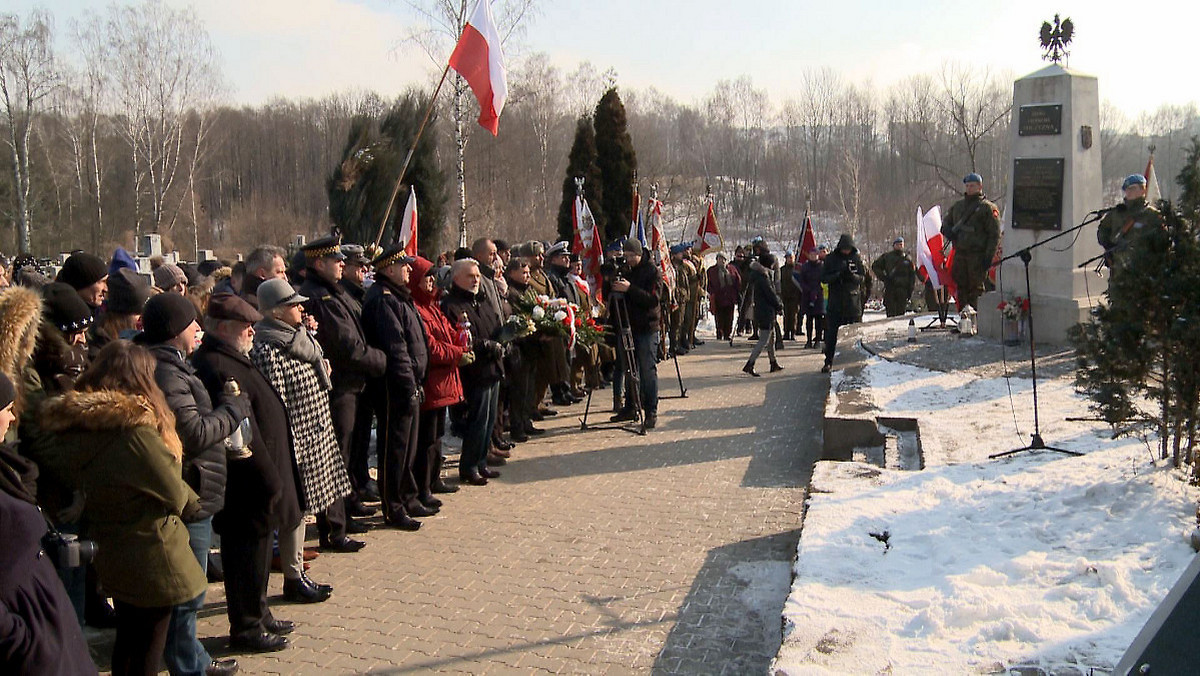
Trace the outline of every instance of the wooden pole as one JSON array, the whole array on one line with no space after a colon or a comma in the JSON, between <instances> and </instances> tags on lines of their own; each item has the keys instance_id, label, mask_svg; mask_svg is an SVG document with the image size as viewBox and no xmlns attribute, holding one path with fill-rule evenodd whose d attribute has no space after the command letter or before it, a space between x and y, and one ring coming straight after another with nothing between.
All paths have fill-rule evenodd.
<instances>
[{"instance_id":1,"label":"wooden pole","mask_svg":"<svg viewBox=\"0 0 1200 676\"><path fill-rule=\"evenodd\" d=\"M395 201L418 143L436 105L437 98L448 74L450 67L448 62L431 98L411 146L408 151L394 187L374 242L373 247L378 248Z\"/></svg>"}]
</instances>

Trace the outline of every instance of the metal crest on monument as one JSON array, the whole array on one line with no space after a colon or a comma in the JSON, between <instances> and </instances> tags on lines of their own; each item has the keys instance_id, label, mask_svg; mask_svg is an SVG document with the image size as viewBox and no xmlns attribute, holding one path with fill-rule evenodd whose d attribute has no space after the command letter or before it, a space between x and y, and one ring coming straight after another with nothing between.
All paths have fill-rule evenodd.
<instances>
[{"instance_id":1,"label":"metal crest on monument","mask_svg":"<svg viewBox=\"0 0 1200 676\"><path fill-rule=\"evenodd\" d=\"M1040 44L1044 51L1043 58L1057 64L1068 57L1069 53L1066 48L1071 42L1074 31L1073 23L1069 17L1060 21L1060 16L1056 14L1053 20L1053 25L1049 22L1043 22L1040 32Z\"/></svg>"}]
</instances>

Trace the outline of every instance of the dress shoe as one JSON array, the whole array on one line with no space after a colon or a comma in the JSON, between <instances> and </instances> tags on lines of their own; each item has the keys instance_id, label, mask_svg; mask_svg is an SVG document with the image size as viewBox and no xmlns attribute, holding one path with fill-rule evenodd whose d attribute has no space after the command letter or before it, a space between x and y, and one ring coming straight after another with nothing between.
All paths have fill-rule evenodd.
<instances>
[{"instance_id":1,"label":"dress shoe","mask_svg":"<svg viewBox=\"0 0 1200 676\"><path fill-rule=\"evenodd\" d=\"M227 658L218 660L212 660L209 665L205 670L206 676L230 676L239 672L239 666L237 660L232 658Z\"/></svg>"},{"instance_id":2,"label":"dress shoe","mask_svg":"<svg viewBox=\"0 0 1200 676\"><path fill-rule=\"evenodd\" d=\"M307 585L313 585L323 592L331 595L334 589L332 585L314 582L306 573L302 572L300 577Z\"/></svg>"},{"instance_id":3,"label":"dress shoe","mask_svg":"<svg viewBox=\"0 0 1200 676\"><path fill-rule=\"evenodd\" d=\"M437 510L426 506L418 501L416 503L407 507L407 515L414 518L428 517L436 514Z\"/></svg>"},{"instance_id":4,"label":"dress shoe","mask_svg":"<svg viewBox=\"0 0 1200 676\"><path fill-rule=\"evenodd\" d=\"M542 416L549 417L553 417L558 415L558 411L551 409L547 407L541 407L537 410Z\"/></svg>"},{"instance_id":5,"label":"dress shoe","mask_svg":"<svg viewBox=\"0 0 1200 676\"><path fill-rule=\"evenodd\" d=\"M326 551L346 553L351 553L359 551L366 546L365 542L360 541L349 538L344 538L339 541L324 541L320 542L320 546L321 550Z\"/></svg>"},{"instance_id":6,"label":"dress shoe","mask_svg":"<svg viewBox=\"0 0 1200 676\"><path fill-rule=\"evenodd\" d=\"M551 400L554 404L562 407L566 407L570 406L575 402L564 395L560 393L557 393L552 396Z\"/></svg>"},{"instance_id":7,"label":"dress shoe","mask_svg":"<svg viewBox=\"0 0 1200 676\"><path fill-rule=\"evenodd\" d=\"M522 430L517 430L509 434L513 442L519 443L523 443L528 442L529 436Z\"/></svg>"},{"instance_id":8,"label":"dress shoe","mask_svg":"<svg viewBox=\"0 0 1200 676\"><path fill-rule=\"evenodd\" d=\"M377 512L376 508L368 506L359 501L347 501L347 512L350 517L368 517L372 516Z\"/></svg>"},{"instance_id":9,"label":"dress shoe","mask_svg":"<svg viewBox=\"0 0 1200 676\"><path fill-rule=\"evenodd\" d=\"M271 619L263 621L263 627L267 632L281 636L289 634L293 632L295 628L294 622L286 620Z\"/></svg>"},{"instance_id":10,"label":"dress shoe","mask_svg":"<svg viewBox=\"0 0 1200 676\"><path fill-rule=\"evenodd\" d=\"M346 530L346 534L361 534L369 532L369 527L362 523L353 519L347 519Z\"/></svg>"},{"instance_id":11,"label":"dress shoe","mask_svg":"<svg viewBox=\"0 0 1200 676\"><path fill-rule=\"evenodd\" d=\"M373 480L369 480L363 488L358 491L359 500L363 502L376 502L380 501L380 497L377 482Z\"/></svg>"},{"instance_id":12,"label":"dress shoe","mask_svg":"<svg viewBox=\"0 0 1200 676\"><path fill-rule=\"evenodd\" d=\"M493 437L493 446L495 450L502 451L506 453L510 451L514 448L513 444L503 437Z\"/></svg>"},{"instance_id":13,"label":"dress shoe","mask_svg":"<svg viewBox=\"0 0 1200 676\"><path fill-rule=\"evenodd\" d=\"M489 469L485 467L479 470L480 476L487 479L493 479L501 477L501 473L497 471Z\"/></svg>"},{"instance_id":14,"label":"dress shoe","mask_svg":"<svg viewBox=\"0 0 1200 676\"><path fill-rule=\"evenodd\" d=\"M756 372L752 363L748 363L743 367L742 371L754 377L760 377L760 375Z\"/></svg>"},{"instance_id":15,"label":"dress shoe","mask_svg":"<svg viewBox=\"0 0 1200 676\"><path fill-rule=\"evenodd\" d=\"M644 418L644 427L647 429L655 429L657 422L657 418L656 414L651 414L647 413Z\"/></svg>"},{"instance_id":16,"label":"dress shoe","mask_svg":"<svg viewBox=\"0 0 1200 676\"><path fill-rule=\"evenodd\" d=\"M772 362L770 366L770 372L772 373L777 372L783 370L782 366L776 362Z\"/></svg>"},{"instance_id":17,"label":"dress shoe","mask_svg":"<svg viewBox=\"0 0 1200 676\"><path fill-rule=\"evenodd\" d=\"M496 454L492 453L488 453L486 460L487 465L492 466L504 466L507 462L506 458Z\"/></svg>"},{"instance_id":18,"label":"dress shoe","mask_svg":"<svg viewBox=\"0 0 1200 676\"><path fill-rule=\"evenodd\" d=\"M535 421L539 422L544 420L545 416L538 410L534 410L536 411L531 412L529 417L531 421Z\"/></svg>"},{"instance_id":19,"label":"dress shoe","mask_svg":"<svg viewBox=\"0 0 1200 676\"><path fill-rule=\"evenodd\" d=\"M416 531L420 529L421 523L407 515L401 514L387 519L384 523L387 527L400 530L409 531Z\"/></svg>"},{"instance_id":20,"label":"dress shoe","mask_svg":"<svg viewBox=\"0 0 1200 676\"><path fill-rule=\"evenodd\" d=\"M493 448L489 453L503 458L507 458L511 457L511 450L502 448Z\"/></svg>"},{"instance_id":21,"label":"dress shoe","mask_svg":"<svg viewBox=\"0 0 1200 676\"><path fill-rule=\"evenodd\" d=\"M445 483L442 479L438 478L431 485L431 492L437 494L446 494L455 493L460 489L456 486Z\"/></svg>"},{"instance_id":22,"label":"dress shoe","mask_svg":"<svg viewBox=\"0 0 1200 676\"><path fill-rule=\"evenodd\" d=\"M298 578L284 580L283 591L284 598L288 601L295 603L321 603L329 598L331 590L325 590L311 581L305 575Z\"/></svg>"},{"instance_id":23,"label":"dress shoe","mask_svg":"<svg viewBox=\"0 0 1200 676\"><path fill-rule=\"evenodd\" d=\"M822 366L821 371L821 373L830 373L831 371L831 364L827 363L826 363Z\"/></svg>"},{"instance_id":24,"label":"dress shoe","mask_svg":"<svg viewBox=\"0 0 1200 676\"><path fill-rule=\"evenodd\" d=\"M282 651L290 645L287 638L266 632L263 632L256 636L242 636L230 638L230 649L235 652L251 652L258 653Z\"/></svg>"},{"instance_id":25,"label":"dress shoe","mask_svg":"<svg viewBox=\"0 0 1200 676\"><path fill-rule=\"evenodd\" d=\"M620 422L633 421L637 419L637 414L635 410L631 409L624 409L611 417L610 418L610 422Z\"/></svg>"},{"instance_id":26,"label":"dress shoe","mask_svg":"<svg viewBox=\"0 0 1200 676\"><path fill-rule=\"evenodd\" d=\"M583 401L587 396L587 392L581 389L574 388L569 391L570 395L580 401Z\"/></svg>"},{"instance_id":27,"label":"dress shoe","mask_svg":"<svg viewBox=\"0 0 1200 676\"><path fill-rule=\"evenodd\" d=\"M460 482L466 484L477 486L487 485L488 480L478 472L470 472L466 473L460 474Z\"/></svg>"},{"instance_id":28,"label":"dress shoe","mask_svg":"<svg viewBox=\"0 0 1200 676\"><path fill-rule=\"evenodd\" d=\"M534 427L532 424L525 426L524 433L528 435L533 436L544 434L546 430Z\"/></svg>"},{"instance_id":29,"label":"dress shoe","mask_svg":"<svg viewBox=\"0 0 1200 676\"><path fill-rule=\"evenodd\" d=\"M443 501L432 495L419 497L420 502L425 506L435 510L439 509L444 505Z\"/></svg>"}]
</instances>

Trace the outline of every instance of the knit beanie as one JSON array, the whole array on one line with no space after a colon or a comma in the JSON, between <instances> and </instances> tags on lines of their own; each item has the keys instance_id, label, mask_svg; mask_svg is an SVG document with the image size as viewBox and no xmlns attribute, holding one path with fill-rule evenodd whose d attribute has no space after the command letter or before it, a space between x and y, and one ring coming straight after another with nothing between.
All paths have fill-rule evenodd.
<instances>
[{"instance_id":1,"label":"knit beanie","mask_svg":"<svg viewBox=\"0 0 1200 676\"><path fill-rule=\"evenodd\" d=\"M105 277L108 273L107 264L97 256L83 252L73 254L67 258L57 276L56 281L70 285L74 290L83 289L91 286Z\"/></svg>"},{"instance_id":2,"label":"knit beanie","mask_svg":"<svg viewBox=\"0 0 1200 676\"><path fill-rule=\"evenodd\" d=\"M163 343L179 335L196 319L196 310L192 302L182 295L173 293L163 293L155 296L147 302L142 314L143 340L149 344Z\"/></svg>"},{"instance_id":3,"label":"knit beanie","mask_svg":"<svg viewBox=\"0 0 1200 676\"><path fill-rule=\"evenodd\" d=\"M76 290L69 285L59 282L55 282L48 285L42 290L47 319L64 334L76 333L89 327L93 321L92 311L78 294Z\"/></svg>"},{"instance_id":4,"label":"knit beanie","mask_svg":"<svg viewBox=\"0 0 1200 676\"><path fill-rule=\"evenodd\" d=\"M122 268L111 274L108 283L108 293L106 303L106 310L111 313L128 315L141 314L147 301L151 295L151 289L149 283L142 276L127 268Z\"/></svg>"},{"instance_id":5,"label":"knit beanie","mask_svg":"<svg viewBox=\"0 0 1200 676\"><path fill-rule=\"evenodd\" d=\"M169 263L164 263L153 271L154 285L161 289L166 290L171 288L182 282L186 287L188 281L185 273L179 266Z\"/></svg>"}]
</instances>

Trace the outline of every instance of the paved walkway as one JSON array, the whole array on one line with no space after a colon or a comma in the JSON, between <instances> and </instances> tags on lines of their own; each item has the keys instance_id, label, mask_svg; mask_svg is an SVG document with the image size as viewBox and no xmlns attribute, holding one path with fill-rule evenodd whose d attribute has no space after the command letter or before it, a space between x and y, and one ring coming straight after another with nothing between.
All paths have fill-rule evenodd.
<instances>
[{"instance_id":1,"label":"paved walkway","mask_svg":"<svg viewBox=\"0 0 1200 676\"><path fill-rule=\"evenodd\" d=\"M398 674L436 671L474 673L764 673L780 642L780 618L798 538L804 492L818 448L826 379L816 373L821 358L796 346L779 353L786 370L755 379L739 373L750 347L741 338L735 348L711 341L680 361L689 397L662 401L658 428L643 438L618 430L579 431L580 404L544 424L551 432L516 449L501 479L448 496L441 515L427 519L418 534L379 529L363 536L369 547L352 555L325 554L312 563L311 577L337 588L328 603L295 607L281 601L281 576L272 575L271 590L276 616L298 623L291 649L276 654L238 656L246 672L301 674L355 673ZM199 632L217 656L222 653L226 626L221 585L212 585ZM659 367L663 395L679 394L670 362ZM606 421L611 394L604 389L594 402Z\"/></svg>"}]
</instances>

